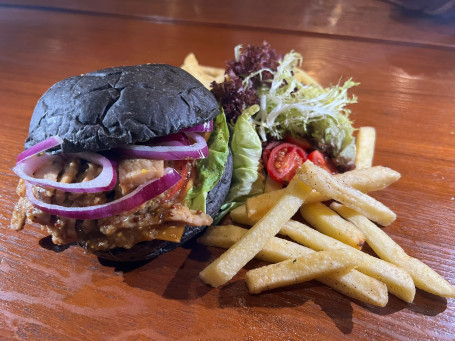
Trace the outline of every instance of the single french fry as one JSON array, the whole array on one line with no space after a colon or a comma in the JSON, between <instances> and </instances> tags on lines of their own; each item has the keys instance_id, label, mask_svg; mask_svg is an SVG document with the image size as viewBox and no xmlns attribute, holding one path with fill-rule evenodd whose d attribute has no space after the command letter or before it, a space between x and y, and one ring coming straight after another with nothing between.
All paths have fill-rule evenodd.
<instances>
[{"instance_id":1,"label":"single french fry","mask_svg":"<svg viewBox=\"0 0 455 341\"><path fill-rule=\"evenodd\" d=\"M268 174L266 177L264 189L264 193L272 192L283 188L283 185L280 183L271 178Z\"/></svg>"},{"instance_id":2,"label":"single french fry","mask_svg":"<svg viewBox=\"0 0 455 341\"><path fill-rule=\"evenodd\" d=\"M374 127L360 127L356 139L356 160L355 158L356 169L361 169L368 168L372 167L375 145L376 135L376 131Z\"/></svg>"},{"instance_id":3,"label":"single french fry","mask_svg":"<svg viewBox=\"0 0 455 341\"><path fill-rule=\"evenodd\" d=\"M266 214L282 196L286 190L284 189L264 193L247 199L246 204L246 214L251 220L256 222Z\"/></svg>"},{"instance_id":4,"label":"single french fry","mask_svg":"<svg viewBox=\"0 0 455 341\"><path fill-rule=\"evenodd\" d=\"M396 218L396 214L382 203L352 187L347 185L333 176L323 169L313 164L311 161L307 160L298 170L296 176L309 186L318 192L331 198L361 213L370 219L384 226L391 224Z\"/></svg>"},{"instance_id":5,"label":"single french fry","mask_svg":"<svg viewBox=\"0 0 455 341\"><path fill-rule=\"evenodd\" d=\"M320 232L353 247L357 249L361 249L365 241L365 237L361 231L354 225L341 217L335 212L325 205L321 203L315 203L313 204L305 204L300 208L300 212L306 221Z\"/></svg>"},{"instance_id":6,"label":"single french fry","mask_svg":"<svg viewBox=\"0 0 455 341\"><path fill-rule=\"evenodd\" d=\"M275 264L269 265L251 270L246 273L246 282L250 293L257 294L263 291L294 284L300 283L333 273L346 272L356 267L361 261L359 256L347 249L342 250L336 250L322 251L292 259L289 259Z\"/></svg>"},{"instance_id":7,"label":"single french fry","mask_svg":"<svg viewBox=\"0 0 455 341\"><path fill-rule=\"evenodd\" d=\"M355 188L360 191L366 193L381 190L386 188L397 181L401 178L401 174L398 172L390 168L382 166L376 166L366 169L356 169L340 174L334 175L335 178L350 186Z\"/></svg>"},{"instance_id":8,"label":"single french fry","mask_svg":"<svg viewBox=\"0 0 455 341\"><path fill-rule=\"evenodd\" d=\"M381 307L385 307L388 302L388 290L386 284L372 277L360 272L357 270L352 270L347 272L318 277L318 281L349 297L353 298L366 303Z\"/></svg>"},{"instance_id":9,"label":"single french fry","mask_svg":"<svg viewBox=\"0 0 455 341\"><path fill-rule=\"evenodd\" d=\"M381 166L376 166L371 168L358 170L349 171L344 173L335 175L335 177L347 185L351 186L365 193L383 189L400 179L401 174L389 168ZM246 208L248 216L252 221L257 222L274 204L278 200L284 191L282 189L277 191L265 193L248 199L246 203ZM306 204L329 200L330 198L315 191L313 191L305 201Z\"/></svg>"},{"instance_id":10,"label":"single french fry","mask_svg":"<svg viewBox=\"0 0 455 341\"><path fill-rule=\"evenodd\" d=\"M320 87L322 87L320 85L315 79L302 69L299 68L295 68L294 71L294 76L296 80L304 84L309 85L314 85Z\"/></svg>"},{"instance_id":11,"label":"single french fry","mask_svg":"<svg viewBox=\"0 0 455 341\"><path fill-rule=\"evenodd\" d=\"M352 270L348 272L339 274L331 274L317 279L318 281L331 287L335 290L347 296L372 305L383 307L387 304L388 300L387 288L385 284L356 270ZM264 248L254 257L272 263L277 263L285 260L315 253L316 251L299 244L278 237L274 237L268 240ZM246 229L232 225L226 225L222 226L211 226L206 231L198 240L199 243L209 246L225 248L229 248L243 236L247 231Z\"/></svg>"},{"instance_id":12,"label":"single french fry","mask_svg":"<svg viewBox=\"0 0 455 341\"><path fill-rule=\"evenodd\" d=\"M357 270L386 284L389 292L408 303L413 301L415 294L415 286L409 273L403 269L397 266L370 255L364 252L355 249L317 231L306 225L295 221L290 221L282 227L280 233L287 236L296 241L317 251L350 248L362 258L362 262L357 269Z\"/></svg>"},{"instance_id":13,"label":"single french fry","mask_svg":"<svg viewBox=\"0 0 455 341\"><path fill-rule=\"evenodd\" d=\"M233 221L237 223L249 226L253 226L257 221L255 221L249 218L246 212L246 205L242 205L230 211L230 216Z\"/></svg>"},{"instance_id":14,"label":"single french fry","mask_svg":"<svg viewBox=\"0 0 455 341\"><path fill-rule=\"evenodd\" d=\"M237 242L217 259L200 272L200 278L206 283L214 287L222 285L230 280L240 269L260 252L269 239L276 235L284 224L296 213L312 190L296 177L295 177L286 189L285 194L277 201L275 206Z\"/></svg>"},{"instance_id":15,"label":"single french fry","mask_svg":"<svg viewBox=\"0 0 455 341\"><path fill-rule=\"evenodd\" d=\"M410 256L390 237L381 229L362 215L345 206L334 203L332 206L338 213L353 223L364 232L367 242L379 257L400 267L408 271L413 279L416 286L425 291L444 297L455 297L455 287L453 286L427 265L417 259Z\"/></svg>"}]
</instances>

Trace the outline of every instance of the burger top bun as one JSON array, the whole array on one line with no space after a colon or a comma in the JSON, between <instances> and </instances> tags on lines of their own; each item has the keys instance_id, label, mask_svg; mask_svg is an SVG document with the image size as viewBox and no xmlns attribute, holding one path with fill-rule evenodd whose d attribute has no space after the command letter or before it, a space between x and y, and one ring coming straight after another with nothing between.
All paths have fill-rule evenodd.
<instances>
[{"instance_id":1,"label":"burger top bun","mask_svg":"<svg viewBox=\"0 0 455 341\"><path fill-rule=\"evenodd\" d=\"M62 152L97 151L107 150L123 145L147 141L152 138L177 132L181 129L201 124L215 118L219 113L218 103L212 94L197 80L185 71L177 67L163 64L147 64L143 65L115 67L65 79L55 84L41 97L36 106L31 120L28 137L25 143L26 149L52 136L57 135L63 139Z\"/></svg>"}]
</instances>

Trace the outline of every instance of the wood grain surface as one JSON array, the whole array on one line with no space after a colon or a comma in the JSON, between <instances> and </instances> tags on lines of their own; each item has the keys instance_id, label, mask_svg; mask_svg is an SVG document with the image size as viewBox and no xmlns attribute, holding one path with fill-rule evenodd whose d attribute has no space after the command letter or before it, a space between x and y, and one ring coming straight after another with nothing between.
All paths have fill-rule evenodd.
<instances>
[{"instance_id":1,"label":"wood grain surface","mask_svg":"<svg viewBox=\"0 0 455 341\"><path fill-rule=\"evenodd\" d=\"M384 309L352 300L314 281L254 296L249 295L244 282L245 269L225 286L213 290L198 279L198 273L222 252L193 243L146 263L124 266L103 262L76 246L60 247L52 245L47 234L31 226L18 233L8 229L11 212L17 198L15 191L17 179L11 170L27 136L28 125L35 103L45 90L62 78L110 66L159 62L180 65L187 53L194 52L202 64L223 67L225 60L232 58L234 46L240 43L259 43L266 40L282 53L293 49L303 54L303 67L324 86L352 77L361 84L353 90L360 100L352 109L356 126L371 125L376 127L378 136L375 163L393 168L402 173L402 179L391 187L373 195L397 212L398 220L385 229L407 252L431 266L451 283L455 284L455 76L454 25L414 14L409 15L384 2L362 0L355 10L355 1L307 1L300 18L295 9L297 2L289 1L278 8L271 3L246 17L243 2L221 3L167 1L162 5L135 0L136 8L127 8L124 1L77 2L23 1L13 3L0 1L0 148L3 154L0 172L0 339L65 340L89 339L150 340L180 339L189 340L342 340L346 339L395 340L455 340L455 300L442 298L418 290L414 303L407 304L392 296ZM341 4L339 18L329 29L327 21L335 4ZM264 264L252 260L247 269Z\"/></svg>"},{"instance_id":2,"label":"wood grain surface","mask_svg":"<svg viewBox=\"0 0 455 341\"><path fill-rule=\"evenodd\" d=\"M33 8L45 10L51 9L57 12L77 12L88 15L111 15L134 18L147 21L179 23L191 23L243 28L248 27L256 30L277 31L292 34L300 32L331 36L335 38L348 39L399 42L413 45L417 43L442 47L455 48L455 27L449 23L454 19L437 16L431 16L378 0L335 0L313 1L287 0L284 6L281 1L267 0L239 0L225 1L199 0L190 1L178 0L161 1L157 0L141 0L119 1L104 0L95 2L88 0L71 1L67 0L0 0L1 5L19 8Z\"/></svg>"}]
</instances>

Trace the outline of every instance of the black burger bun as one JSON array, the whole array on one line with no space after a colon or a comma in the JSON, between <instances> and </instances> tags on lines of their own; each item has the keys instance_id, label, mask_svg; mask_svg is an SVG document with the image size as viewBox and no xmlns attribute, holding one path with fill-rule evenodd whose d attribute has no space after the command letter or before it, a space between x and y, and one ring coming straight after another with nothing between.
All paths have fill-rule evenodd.
<instances>
[{"instance_id":1,"label":"black burger bun","mask_svg":"<svg viewBox=\"0 0 455 341\"><path fill-rule=\"evenodd\" d=\"M53 85L39 100L32 115L28 137L25 143L26 149L56 134L64 140L62 147L62 152L99 151L106 150L124 145L145 142L155 137L169 135L185 128L195 126L214 119L219 113L219 106L213 94L191 75L178 67L162 64L147 64L143 65L115 67L65 79Z\"/></svg>"},{"instance_id":2,"label":"black burger bun","mask_svg":"<svg viewBox=\"0 0 455 341\"><path fill-rule=\"evenodd\" d=\"M206 229L206 225L197 227L191 226L186 226L180 243L166 241L156 240L138 243L130 249L116 248L106 251L90 251L100 258L115 262L135 262L149 260L183 245L185 243ZM213 217L218 213L230 188L233 168L233 162L231 153L229 153L224 173L220 180L208 194L206 202L206 213Z\"/></svg>"}]
</instances>

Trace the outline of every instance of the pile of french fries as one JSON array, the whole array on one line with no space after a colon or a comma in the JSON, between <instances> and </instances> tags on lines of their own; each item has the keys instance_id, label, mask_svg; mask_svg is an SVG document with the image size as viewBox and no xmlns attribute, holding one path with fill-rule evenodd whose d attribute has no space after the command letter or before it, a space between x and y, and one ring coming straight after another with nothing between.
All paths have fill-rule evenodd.
<instances>
[{"instance_id":1,"label":"pile of french fries","mask_svg":"<svg viewBox=\"0 0 455 341\"><path fill-rule=\"evenodd\" d=\"M210 85L214 80L218 83L223 82L224 78L224 69L208 66L200 65L194 54L190 53L185 57L184 62L181 66L181 68L188 72L194 77L200 81L207 89L210 89Z\"/></svg>"},{"instance_id":2,"label":"pile of french fries","mask_svg":"<svg viewBox=\"0 0 455 341\"><path fill-rule=\"evenodd\" d=\"M388 303L388 292L409 303L414 300L416 287L433 294L445 297L455 297L455 288L426 264L410 256L377 225L388 226L394 222L396 215L391 209L367 194L372 191L382 190L400 179L399 173L389 168L380 166L372 167L375 141L375 130L371 127L361 127L357 136L356 169L342 174L332 175L309 161L304 163L287 187L283 189L269 181L264 194L248 199L246 204L233 210L230 215L234 222L252 227L248 229L236 225L211 226L198 240L201 244L228 249L201 272L199 278L215 288L228 282L254 257L273 264L250 270L246 274L246 284L251 294L258 294L264 291L315 279L350 297L382 308ZM193 58L187 71L197 76L204 72L204 67L199 66ZM361 251L365 241L378 257ZM298 211L309 225L291 219ZM286 236L287 240L276 235ZM323 202L331 201L329 206Z\"/></svg>"}]
</instances>

